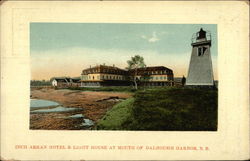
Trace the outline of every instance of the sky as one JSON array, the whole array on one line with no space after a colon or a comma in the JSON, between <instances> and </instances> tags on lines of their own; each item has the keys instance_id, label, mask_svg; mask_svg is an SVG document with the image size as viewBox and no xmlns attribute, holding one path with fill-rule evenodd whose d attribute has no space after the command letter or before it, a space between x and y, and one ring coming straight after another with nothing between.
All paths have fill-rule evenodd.
<instances>
[{"instance_id":1,"label":"sky","mask_svg":"<svg viewBox=\"0 0 250 161\"><path fill-rule=\"evenodd\" d=\"M83 69L100 64L111 65L121 68L127 68L127 62L132 56L137 55L143 56L146 66L164 66L173 70L175 77L187 76L188 68L192 50L191 41L192 35L197 32L202 28L207 31L211 31L212 41L211 52L214 75L215 81L217 78L217 24L143 24L135 23L131 24L125 23L30 23L30 45L31 67L31 80L48 80L52 77L68 76L71 77L79 77Z\"/></svg>"}]
</instances>

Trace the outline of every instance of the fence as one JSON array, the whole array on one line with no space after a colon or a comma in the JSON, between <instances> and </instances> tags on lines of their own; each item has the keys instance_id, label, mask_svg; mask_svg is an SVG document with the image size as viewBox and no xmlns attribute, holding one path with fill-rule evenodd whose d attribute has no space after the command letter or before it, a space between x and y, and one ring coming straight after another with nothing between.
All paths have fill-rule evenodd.
<instances>
[{"instance_id":1,"label":"fence","mask_svg":"<svg viewBox=\"0 0 250 161\"><path fill-rule=\"evenodd\" d=\"M30 86L31 90L40 89L53 89L55 87L51 86Z\"/></svg>"}]
</instances>

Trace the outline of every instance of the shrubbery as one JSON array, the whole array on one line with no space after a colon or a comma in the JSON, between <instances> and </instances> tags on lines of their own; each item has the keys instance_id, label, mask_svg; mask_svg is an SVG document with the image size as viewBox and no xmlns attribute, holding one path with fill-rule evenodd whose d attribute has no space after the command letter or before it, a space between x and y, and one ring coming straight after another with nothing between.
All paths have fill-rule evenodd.
<instances>
[{"instance_id":1,"label":"shrubbery","mask_svg":"<svg viewBox=\"0 0 250 161\"><path fill-rule=\"evenodd\" d=\"M134 103L132 109L132 117L125 123L128 124L128 129L133 130L191 130L217 130L217 91L209 89L195 89L173 88L160 90L161 89L143 91L136 93Z\"/></svg>"},{"instance_id":2,"label":"shrubbery","mask_svg":"<svg viewBox=\"0 0 250 161\"><path fill-rule=\"evenodd\" d=\"M135 93L134 101L130 102L126 110L121 110L119 114L121 116L126 116L126 118L123 117L119 124L117 124L118 128L113 126L108 129L131 130L170 130L183 131L181 130L190 131L213 131L217 130L217 111L218 102L217 104L218 97L217 90L211 89L197 89L175 88L168 88L162 89L156 88L158 89L148 89L144 91L139 91ZM110 122L112 122L112 118L116 117L117 113L112 108L104 118ZM105 126L99 127L99 129L106 129ZM106 126L110 123L106 122ZM119 107L119 104L114 107ZM121 106L123 108L126 106Z\"/></svg>"}]
</instances>

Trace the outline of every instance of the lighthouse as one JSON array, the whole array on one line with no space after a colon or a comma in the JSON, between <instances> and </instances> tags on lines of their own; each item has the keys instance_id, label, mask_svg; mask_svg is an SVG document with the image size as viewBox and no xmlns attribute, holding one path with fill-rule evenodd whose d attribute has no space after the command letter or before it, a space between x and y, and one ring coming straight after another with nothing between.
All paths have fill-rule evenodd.
<instances>
[{"instance_id":1,"label":"lighthouse","mask_svg":"<svg viewBox=\"0 0 250 161\"><path fill-rule=\"evenodd\" d=\"M191 46L192 44L192 50L190 62L189 66L188 75L186 81L186 86L214 86L213 70L212 65L211 54L210 50L211 44L211 35L209 32L205 31L201 28L199 32L195 33L192 37L192 41Z\"/></svg>"}]
</instances>

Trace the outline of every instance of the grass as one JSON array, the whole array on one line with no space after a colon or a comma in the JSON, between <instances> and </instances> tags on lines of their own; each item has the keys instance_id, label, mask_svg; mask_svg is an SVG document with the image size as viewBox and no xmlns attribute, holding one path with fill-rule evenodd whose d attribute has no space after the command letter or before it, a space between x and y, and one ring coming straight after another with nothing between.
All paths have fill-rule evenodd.
<instances>
[{"instance_id":1,"label":"grass","mask_svg":"<svg viewBox=\"0 0 250 161\"><path fill-rule=\"evenodd\" d=\"M123 125L127 120L130 116L131 115L131 111L130 111L132 107L134 100L134 98L129 98L116 105L109 111L107 113L98 123L96 127L96 129L109 130L120 130L124 129Z\"/></svg>"},{"instance_id":2,"label":"grass","mask_svg":"<svg viewBox=\"0 0 250 161\"><path fill-rule=\"evenodd\" d=\"M112 86L110 87L71 87L66 89L75 90L90 91L99 91L114 92L135 92L135 89L132 87L125 86L123 87L119 86L119 87Z\"/></svg>"},{"instance_id":3,"label":"grass","mask_svg":"<svg viewBox=\"0 0 250 161\"><path fill-rule=\"evenodd\" d=\"M156 131L158 130L179 131L217 131L217 108L218 104L217 101L218 97L217 90L213 89L197 89L175 88L153 88L142 91L144 90L137 91L134 97L121 103L114 106L100 122L98 122L98 129L113 130L152 130Z\"/></svg>"}]
</instances>

